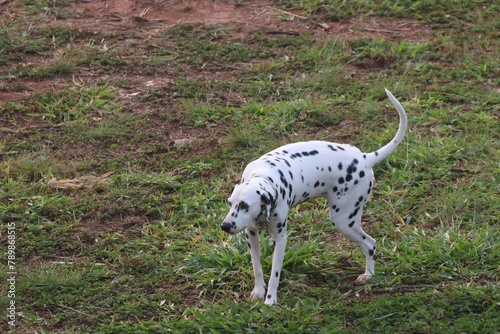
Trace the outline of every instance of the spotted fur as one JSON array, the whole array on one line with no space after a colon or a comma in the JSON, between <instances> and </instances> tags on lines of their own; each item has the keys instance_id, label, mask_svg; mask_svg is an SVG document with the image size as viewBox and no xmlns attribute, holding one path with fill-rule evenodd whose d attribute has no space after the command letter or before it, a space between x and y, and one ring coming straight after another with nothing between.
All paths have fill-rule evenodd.
<instances>
[{"instance_id":1,"label":"spotted fur","mask_svg":"<svg viewBox=\"0 0 500 334\"><path fill-rule=\"evenodd\" d=\"M373 166L391 154L403 139L407 125L407 118L404 109L394 96L386 89L387 95L398 111L400 119L398 131L395 136L387 145L372 153L363 153L355 146L318 141L300 142L283 146L268 153L246 166L240 184L235 187L228 201L231 209L220 227L227 233L235 234L245 229L251 256L255 280L255 285L250 297L254 299L264 299L266 304L271 305L276 304L279 279L285 252L287 220L289 209L298 204L319 197L327 197L329 204L331 221L339 231L362 248L366 258L365 272L357 278L357 282L365 282L374 275L376 241L361 229L361 218L363 209L370 195L374 181ZM259 232L263 229L267 229L275 243L271 273L267 294L260 259Z\"/></svg>"}]
</instances>

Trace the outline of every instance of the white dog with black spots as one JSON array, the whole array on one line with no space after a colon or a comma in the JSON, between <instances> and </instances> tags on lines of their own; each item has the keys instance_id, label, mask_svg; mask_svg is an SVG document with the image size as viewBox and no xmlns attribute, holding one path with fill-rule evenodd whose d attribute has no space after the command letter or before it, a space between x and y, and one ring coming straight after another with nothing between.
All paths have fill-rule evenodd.
<instances>
[{"instance_id":1,"label":"white dog with black spots","mask_svg":"<svg viewBox=\"0 0 500 334\"><path fill-rule=\"evenodd\" d=\"M407 119L405 111L397 99L386 89L387 95L399 113L399 128L395 136L387 145L372 153L364 153L354 146L321 141L298 142L280 147L249 163L245 169L240 184L236 185L228 201L230 210L221 226L222 230L230 234L235 234L245 229L251 256L255 281L255 285L250 297L254 299L264 299L266 304L271 305L277 303L277 293L287 239L287 218L289 210L296 205L318 197L327 197L330 209L330 218L334 225L342 234L362 248L366 257L365 272L357 278L357 282L365 282L374 276L376 241L362 230L361 223L362 211L370 195L374 182L373 166L391 154L403 140L407 125ZM274 242L274 249L271 272L267 294L260 258L259 234L262 229L267 229Z\"/></svg>"}]
</instances>

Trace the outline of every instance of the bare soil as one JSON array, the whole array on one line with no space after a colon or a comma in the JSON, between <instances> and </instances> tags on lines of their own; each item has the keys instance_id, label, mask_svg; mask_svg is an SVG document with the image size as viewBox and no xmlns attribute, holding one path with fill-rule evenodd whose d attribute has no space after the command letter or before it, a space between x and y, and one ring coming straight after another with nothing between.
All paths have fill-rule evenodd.
<instances>
[{"instance_id":1,"label":"bare soil","mask_svg":"<svg viewBox=\"0 0 500 334\"><path fill-rule=\"evenodd\" d=\"M134 35L134 46L141 49L141 44L150 42L158 32L175 26L188 23L221 26L233 28L243 37L247 33L257 29L272 33L299 35L303 33L320 34L328 38L349 38L372 37L413 41L424 40L430 35L430 29L418 21L405 19L394 19L378 17L356 17L338 22L321 22L311 23L303 13L293 13L278 9L269 1L264 0L241 4L237 1L193 0L189 1L169 0L150 0L146 1L132 0L79 0L59 8L58 15L46 15L40 14L34 26L58 26L69 27L95 34L105 34ZM12 89L12 82L7 81L0 84L0 103L18 101L33 94L60 90L66 86L77 85L89 82L112 79L109 75L99 74L87 69L81 69L76 76L64 75L40 79L16 79L16 89ZM176 78L131 76L126 79L139 87L168 87ZM0 6L1 14L12 18L20 18L26 15L21 6L13 2L4 1ZM40 66L48 63L52 60L46 56L31 55L24 60L24 66ZM231 78L232 75L224 65L215 77L221 80ZM53 55L53 60L63 56L64 50L56 50ZM209 78L215 78L212 70ZM204 75L197 71L197 75Z\"/></svg>"}]
</instances>

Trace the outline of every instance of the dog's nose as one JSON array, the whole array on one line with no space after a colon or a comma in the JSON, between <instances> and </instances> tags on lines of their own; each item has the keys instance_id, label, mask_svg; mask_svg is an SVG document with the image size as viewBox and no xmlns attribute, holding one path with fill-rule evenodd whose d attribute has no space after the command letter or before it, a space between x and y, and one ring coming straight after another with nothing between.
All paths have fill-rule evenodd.
<instances>
[{"instance_id":1,"label":"dog's nose","mask_svg":"<svg viewBox=\"0 0 500 334\"><path fill-rule=\"evenodd\" d=\"M222 230L227 233L231 233L230 232L232 226L231 223L223 223L221 226Z\"/></svg>"}]
</instances>

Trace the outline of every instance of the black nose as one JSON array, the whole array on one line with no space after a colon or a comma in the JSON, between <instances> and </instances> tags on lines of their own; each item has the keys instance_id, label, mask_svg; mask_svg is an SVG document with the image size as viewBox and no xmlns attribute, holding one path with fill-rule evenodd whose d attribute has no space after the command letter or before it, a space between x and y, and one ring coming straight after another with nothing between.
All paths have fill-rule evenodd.
<instances>
[{"instance_id":1,"label":"black nose","mask_svg":"<svg viewBox=\"0 0 500 334\"><path fill-rule=\"evenodd\" d=\"M231 233L230 232L232 226L231 223L223 223L221 226L222 230L227 233Z\"/></svg>"}]
</instances>

